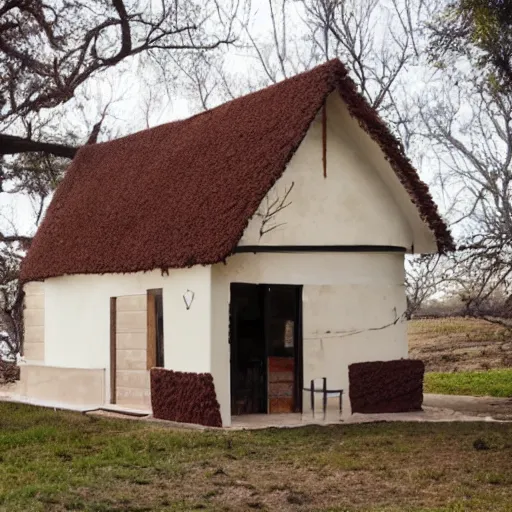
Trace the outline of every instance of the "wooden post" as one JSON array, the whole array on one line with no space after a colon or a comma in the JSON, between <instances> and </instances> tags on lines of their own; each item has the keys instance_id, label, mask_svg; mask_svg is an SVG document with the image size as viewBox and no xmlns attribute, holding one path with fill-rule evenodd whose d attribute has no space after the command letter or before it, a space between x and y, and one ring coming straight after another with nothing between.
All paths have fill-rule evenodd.
<instances>
[{"instance_id":1,"label":"wooden post","mask_svg":"<svg viewBox=\"0 0 512 512\"><path fill-rule=\"evenodd\" d=\"M327 400L327 380L324 376L323 381L323 416L324 422L326 418Z\"/></svg>"},{"instance_id":2,"label":"wooden post","mask_svg":"<svg viewBox=\"0 0 512 512\"><path fill-rule=\"evenodd\" d=\"M155 294L149 290L147 294L147 369L149 370L156 366L157 352L157 324L156 305Z\"/></svg>"},{"instance_id":3,"label":"wooden post","mask_svg":"<svg viewBox=\"0 0 512 512\"><path fill-rule=\"evenodd\" d=\"M311 380L310 386L311 384L310 393L310 398L311 404L312 416L314 419L315 415L315 387L314 380Z\"/></svg>"},{"instance_id":4,"label":"wooden post","mask_svg":"<svg viewBox=\"0 0 512 512\"><path fill-rule=\"evenodd\" d=\"M110 301L110 403L115 404L116 402L116 298L111 296Z\"/></svg>"}]
</instances>

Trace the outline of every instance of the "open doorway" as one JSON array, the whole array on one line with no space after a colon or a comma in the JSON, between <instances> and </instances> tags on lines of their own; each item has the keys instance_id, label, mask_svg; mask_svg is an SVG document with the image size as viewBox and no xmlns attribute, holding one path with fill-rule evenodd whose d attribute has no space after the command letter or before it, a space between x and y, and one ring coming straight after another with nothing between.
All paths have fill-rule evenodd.
<instances>
[{"instance_id":1,"label":"open doorway","mask_svg":"<svg viewBox=\"0 0 512 512\"><path fill-rule=\"evenodd\" d=\"M233 283L231 287L230 315L231 414L271 413L284 412L301 412L302 405L302 286L294 285L280 285Z\"/></svg>"}]
</instances>

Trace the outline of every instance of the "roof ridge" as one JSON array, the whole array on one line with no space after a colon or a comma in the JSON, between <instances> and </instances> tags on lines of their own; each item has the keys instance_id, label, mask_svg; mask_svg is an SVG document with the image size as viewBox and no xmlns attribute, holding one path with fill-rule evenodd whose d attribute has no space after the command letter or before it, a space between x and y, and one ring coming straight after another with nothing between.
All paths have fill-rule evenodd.
<instances>
[{"instance_id":1,"label":"roof ridge","mask_svg":"<svg viewBox=\"0 0 512 512\"><path fill-rule=\"evenodd\" d=\"M234 103L245 100L254 95L277 88L291 81L306 79L309 75L318 73L323 70L330 70L333 81L337 78L341 79L348 75L348 70L338 58L334 58L291 77L287 77L279 81L262 88L247 93L215 106L211 108L184 118L165 122L160 124L132 132L114 139L109 140L83 146L79 149L87 149L101 145L109 144L145 133L157 130L163 127L167 127L194 120L202 116L205 116L213 113L219 109L225 108Z\"/></svg>"}]
</instances>

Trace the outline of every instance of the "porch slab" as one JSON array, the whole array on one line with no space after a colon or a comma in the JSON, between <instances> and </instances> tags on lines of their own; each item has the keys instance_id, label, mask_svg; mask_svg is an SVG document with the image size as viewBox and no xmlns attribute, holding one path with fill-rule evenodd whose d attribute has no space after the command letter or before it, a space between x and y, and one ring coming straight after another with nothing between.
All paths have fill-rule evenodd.
<instances>
[{"instance_id":1,"label":"porch slab","mask_svg":"<svg viewBox=\"0 0 512 512\"><path fill-rule=\"evenodd\" d=\"M265 414L243 415L232 417L232 426L227 428L236 430L253 429L278 428L290 428L313 425L356 424L379 422L451 422L455 421L470 422L478 421L495 422L501 420L496 420L489 416L485 417L465 414L450 409L424 406L422 411L402 413L364 414L356 413L342 419L335 420L331 419L324 420L320 418L316 419L311 418L311 415L293 414Z\"/></svg>"}]
</instances>

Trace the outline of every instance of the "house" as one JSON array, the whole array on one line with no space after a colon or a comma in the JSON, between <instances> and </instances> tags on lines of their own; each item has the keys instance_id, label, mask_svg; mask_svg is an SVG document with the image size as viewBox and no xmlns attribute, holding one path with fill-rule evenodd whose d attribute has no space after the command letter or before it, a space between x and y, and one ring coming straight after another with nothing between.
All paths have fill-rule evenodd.
<instances>
[{"instance_id":1,"label":"house","mask_svg":"<svg viewBox=\"0 0 512 512\"><path fill-rule=\"evenodd\" d=\"M24 364L21 370L21 391L28 397L79 404L108 404L145 409L151 408L150 367L168 368L187 402L195 399L189 389L203 388L218 402L222 425L229 425L234 414L301 411L308 408L307 387L311 379L327 378L327 388L348 390L348 365L359 362L407 359L408 350L405 319L404 256L409 253L443 253L453 248L452 238L429 193L394 136L358 92L342 63L335 59L312 70L190 118L149 129L112 141L83 147L76 156L53 199L24 262L21 274L26 294ZM350 414L350 400L344 392L344 414Z\"/></svg>"}]
</instances>

